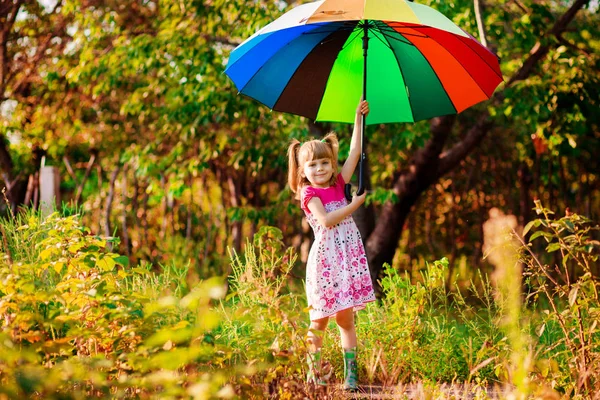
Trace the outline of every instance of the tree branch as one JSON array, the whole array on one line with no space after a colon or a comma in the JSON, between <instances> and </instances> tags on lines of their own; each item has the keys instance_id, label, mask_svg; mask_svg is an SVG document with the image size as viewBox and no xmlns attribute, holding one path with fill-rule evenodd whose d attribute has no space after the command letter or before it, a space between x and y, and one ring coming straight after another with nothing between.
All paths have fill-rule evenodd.
<instances>
[{"instance_id":1,"label":"tree branch","mask_svg":"<svg viewBox=\"0 0 600 400\"><path fill-rule=\"evenodd\" d=\"M587 51L584 49L579 47L573 43L570 42L560 35L556 35L556 37L560 43L578 52L582 53L589 59L591 58L591 54Z\"/></svg>"},{"instance_id":2,"label":"tree branch","mask_svg":"<svg viewBox=\"0 0 600 400\"><path fill-rule=\"evenodd\" d=\"M218 36L207 34L202 34L201 36L208 42L214 43L218 43L233 47L236 47L243 42L240 41L235 41L223 36Z\"/></svg>"},{"instance_id":3,"label":"tree branch","mask_svg":"<svg viewBox=\"0 0 600 400\"><path fill-rule=\"evenodd\" d=\"M464 138L447 151L441 154L441 159L438 169L439 177L456 167L482 140L487 134L492 125L489 121L489 114L486 110L480 117ZM519 70L514 74L506 85L507 86L517 81L525 79L534 72L533 70L537 63L542 60L551 47L547 45L542 46L541 42L537 42L530 52L530 55ZM569 10L564 14L559 19L551 29L550 34L560 38L563 33L576 14L590 0L576 0ZM501 96L500 92L496 92L491 100L497 104L500 102Z\"/></svg>"},{"instance_id":4,"label":"tree branch","mask_svg":"<svg viewBox=\"0 0 600 400\"><path fill-rule=\"evenodd\" d=\"M506 86L507 87L518 81L526 79L532 72L537 63L545 57L551 47L547 44L542 45L542 41L538 41L534 46L530 52L530 56L525 61L522 66L511 78L507 83ZM576 0L567 12L561 16L548 33L547 36L560 36L566 29L568 25L574 18L577 12L582 8L589 3L589 0Z\"/></svg>"},{"instance_id":5,"label":"tree branch","mask_svg":"<svg viewBox=\"0 0 600 400\"><path fill-rule=\"evenodd\" d=\"M485 27L483 23L483 19L482 15L485 7L484 0L474 0L474 8L476 19L480 40L484 47L488 47L486 36Z\"/></svg>"},{"instance_id":6,"label":"tree branch","mask_svg":"<svg viewBox=\"0 0 600 400\"><path fill-rule=\"evenodd\" d=\"M5 92L8 82L8 66L10 61L8 58L8 45L7 47L10 32L15 21L19 10L24 1L25 0L17 0L8 5L3 0L0 4L2 7L0 10L0 21L2 27L0 31L0 103L6 99Z\"/></svg>"},{"instance_id":7,"label":"tree branch","mask_svg":"<svg viewBox=\"0 0 600 400\"><path fill-rule=\"evenodd\" d=\"M437 173L439 156L450 134L453 125L456 119L456 115L451 115L434 118L431 123L431 137L427 142L424 147L416 151L413 156L408 170L402 171L396 174L394 187L393 189L396 195L401 196L406 193L418 191L424 187L426 187L438 177Z\"/></svg>"},{"instance_id":8,"label":"tree branch","mask_svg":"<svg viewBox=\"0 0 600 400\"><path fill-rule=\"evenodd\" d=\"M457 143L450 149L444 152L440 156L440 162L437 170L438 176L442 176L449 172L459 164L473 149L479 145L490 129L493 125L489 118L489 114L486 110L477 120L477 121L462 140Z\"/></svg>"}]
</instances>

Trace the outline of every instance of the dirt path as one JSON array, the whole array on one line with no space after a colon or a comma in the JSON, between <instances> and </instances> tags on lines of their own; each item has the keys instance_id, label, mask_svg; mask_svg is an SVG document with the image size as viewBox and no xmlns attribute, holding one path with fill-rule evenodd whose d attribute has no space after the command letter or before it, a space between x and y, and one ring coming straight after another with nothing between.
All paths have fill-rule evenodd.
<instances>
[{"instance_id":1,"label":"dirt path","mask_svg":"<svg viewBox=\"0 0 600 400\"><path fill-rule=\"evenodd\" d=\"M350 394L343 393L340 387L331 393L332 398L373 399L450 399L457 400L480 399L501 400L504 396L505 390L499 387L482 387L473 385L455 384L426 385L420 384L412 384L408 385L401 385L394 387L386 387L375 385L367 385L361 386L358 393Z\"/></svg>"}]
</instances>

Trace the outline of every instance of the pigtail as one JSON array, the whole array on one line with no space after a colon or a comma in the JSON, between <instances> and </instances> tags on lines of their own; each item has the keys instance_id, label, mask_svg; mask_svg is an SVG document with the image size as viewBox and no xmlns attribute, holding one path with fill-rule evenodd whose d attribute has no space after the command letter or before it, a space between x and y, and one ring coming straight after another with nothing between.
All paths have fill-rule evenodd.
<instances>
[{"instance_id":1,"label":"pigtail","mask_svg":"<svg viewBox=\"0 0 600 400\"><path fill-rule=\"evenodd\" d=\"M329 145L332 151L332 156L333 160L337 163L338 157L339 143L336 134L333 132L329 132L322 140L322 141Z\"/></svg>"},{"instance_id":2,"label":"pigtail","mask_svg":"<svg viewBox=\"0 0 600 400\"><path fill-rule=\"evenodd\" d=\"M299 182L299 169L298 154L301 144L297 139L293 139L291 143L288 148L288 183L293 193L297 193Z\"/></svg>"}]
</instances>

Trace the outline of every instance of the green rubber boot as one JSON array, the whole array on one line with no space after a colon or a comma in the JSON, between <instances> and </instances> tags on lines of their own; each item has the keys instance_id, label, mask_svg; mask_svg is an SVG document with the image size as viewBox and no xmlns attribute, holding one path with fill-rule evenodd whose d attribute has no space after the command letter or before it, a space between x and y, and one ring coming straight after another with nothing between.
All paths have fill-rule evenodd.
<instances>
[{"instance_id":1,"label":"green rubber boot","mask_svg":"<svg viewBox=\"0 0 600 400\"><path fill-rule=\"evenodd\" d=\"M327 384L321 377L322 372L321 369L322 365L321 358L321 351L319 350L315 352L309 352L307 355L307 362L308 366L307 381L310 384L322 386L326 386Z\"/></svg>"},{"instance_id":2,"label":"green rubber boot","mask_svg":"<svg viewBox=\"0 0 600 400\"><path fill-rule=\"evenodd\" d=\"M351 392L356 392L358 388L358 377L356 353L356 347L349 349L344 349L344 379L343 390Z\"/></svg>"}]
</instances>

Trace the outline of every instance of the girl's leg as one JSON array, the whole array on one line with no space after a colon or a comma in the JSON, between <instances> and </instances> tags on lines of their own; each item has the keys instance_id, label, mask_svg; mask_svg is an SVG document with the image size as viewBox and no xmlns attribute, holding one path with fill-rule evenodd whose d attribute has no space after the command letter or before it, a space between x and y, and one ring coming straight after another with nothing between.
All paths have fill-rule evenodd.
<instances>
[{"instance_id":1,"label":"girl's leg","mask_svg":"<svg viewBox=\"0 0 600 400\"><path fill-rule=\"evenodd\" d=\"M336 321L339 327L344 357L344 389L350 391L356 391L358 387L358 381L356 353L357 339L354 318L354 313L352 308L336 313Z\"/></svg>"},{"instance_id":2,"label":"girl's leg","mask_svg":"<svg viewBox=\"0 0 600 400\"><path fill-rule=\"evenodd\" d=\"M307 379L309 383L324 385L327 383L321 379L321 349L323 340L323 336L327 327L328 321L328 317L319 320L311 321L309 331L307 336L308 348L309 352L307 356L308 372Z\"/></svg>"},{"instance_id":3,"label":"girl's leg","mask_svg":"<svg viewBox=\"0 0 600 400\"><path fill-rule=\"evenodd\" d=\"M313 352L320 351L322 346L323 336L327 327L329 317L325 317L325 318L317 320L311 321L308 334L307 340L309 347L309 352Z\"/></svg>"},{"instance_id":4,"label":"girl's leg","mask_svg":"<svg viewBox=\"0 0 600 400\"><path fill-rule=\"evenodd\" d=\"M338 326L340 331L341 341L342 348L347 349L356 347L357 343L357 339L355 326L354 319L354 313L352 308L340 311L336 315L336 322Z\"/></svg>"}]
</instances>

